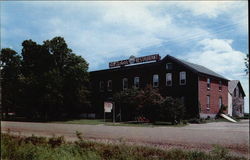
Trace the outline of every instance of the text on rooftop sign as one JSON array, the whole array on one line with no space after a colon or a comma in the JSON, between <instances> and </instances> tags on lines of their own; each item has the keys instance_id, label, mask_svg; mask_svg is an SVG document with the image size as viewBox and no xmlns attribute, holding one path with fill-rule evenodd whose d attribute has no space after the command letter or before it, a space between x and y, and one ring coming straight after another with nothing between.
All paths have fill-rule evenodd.
<instances>
[{"instance_id":1,"label":"text on rooftop sign","mask_svg":"<svg viewBox=\"0 0 250 160\"><path fill-rule=\"evenodd\" d=\"M151 55L142 57L138 57L130 56L130 58L126 60L124 60L112 62L109 63L109 68L117 67L119 66L123 66L136 63L141 63L151 61L157 60L156 61L160 60L160 58L159 54L153 54L155 55Z\"/></svg>"}]
</instances>

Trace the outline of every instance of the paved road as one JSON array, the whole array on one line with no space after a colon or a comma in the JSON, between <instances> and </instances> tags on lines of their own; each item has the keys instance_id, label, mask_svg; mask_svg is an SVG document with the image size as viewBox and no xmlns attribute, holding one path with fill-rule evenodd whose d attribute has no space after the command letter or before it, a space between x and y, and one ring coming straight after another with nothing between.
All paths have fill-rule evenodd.
<instances>
[{"instance_id":1,"label":"paved road","mask_svg":"<svg viewBox=\"0 0 250 160\"><path fill-rule=\"evenodd\" d=\"M187 126L183 127L134 127L116 126L94 125L61 124L51 123L41 123L19 122L1 122L2 131L5 132L9 129L11 133L17 133L23 135L29 135L33 134L39 136L50 136L55 135L59 136L62 135L69 140L76 140L76 131L81 132L85 138L96 139L124 140L126 141L143 142L155 144L177 144L181 145L188 144L189 146L196 145L207 145L218 144L226 146L230 146L235 149L244 150L245 153L248 152L249 142L249 120L243 120L237 123L221 122L202 124L191 124Z\"/></svg>"}]
</instances>

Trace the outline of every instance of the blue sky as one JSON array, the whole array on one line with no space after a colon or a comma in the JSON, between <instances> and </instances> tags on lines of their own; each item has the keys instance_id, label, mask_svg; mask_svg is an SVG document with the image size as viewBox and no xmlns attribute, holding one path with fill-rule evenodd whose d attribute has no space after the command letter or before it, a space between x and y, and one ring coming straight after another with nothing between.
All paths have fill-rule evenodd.
<instances>
[{"instance_id":1,"label":"blue sky","mask_svg":"<svg viewBox=\"0 0 250 160\"><path fill-rule=\"evenodd\" d=\"M248 18L247 1L182 1L178 2L172 1L153 2L149 1L141 2L130 2L108 1L95 2L85 1L76 1L72 2L66 1L59 2L53 1L39 1L33 2L1 1L1 48L9 47L20 53L22 40L31 39L39 43L56 36L60 36L64 37L73 52L80 55L89 62L89 71L108 68L108 62L116 60L127 59L130 55L141 56L157 53L163 57L168 54L195 63L205 66L217 72L230 79L236 79L240 80L246 93L245 111L249 112L248 101L249 94L248 77L244 72L244 59L247 52L248 54Z\"/></svg>"}]
</instances>

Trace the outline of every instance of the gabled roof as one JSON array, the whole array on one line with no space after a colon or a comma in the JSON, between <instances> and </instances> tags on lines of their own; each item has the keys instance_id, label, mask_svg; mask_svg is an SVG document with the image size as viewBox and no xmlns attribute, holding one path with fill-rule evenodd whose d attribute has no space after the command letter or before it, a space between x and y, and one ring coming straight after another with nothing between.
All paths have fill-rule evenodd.
<instances>
[{"instance_id":1,"label":"gabled roof","mask_svg":"<svg viewBox=\"0 0 250 160\"><path fill-rule=\"evenodd\" d=\"M90 73L104 72L115 71L125 70L129 69L138 68L142 68L148 66L155 65L159 63L163 63L166 59L170 59L177 63L181 64L182 65L192 71L198 74L200 73L202 74L211 75L211 76L226 80L229 80L227 79L221 75L203 66L192 63L179 59L176 58L169 55L168 55L163 58L163 59L156 62L145 63L141 64L131 65L124 67L113 68L101 70L95 71L91 71Z\"/></svg>"},{"instance_id":2,"label":"gabled roof","mask_svg":"<svg viewBox=\"0 0 250 160\"><path fill-rule=\"evenodd\" d=\"M229 93L233 94L234 91L237 85L239 85L239 86L241 89L244 97L245 95L244 91L239 80L232 80L228 82L228 89Z\"/></svg>"},{"instance_id":3,"label":"gabled roof","mask_svg":"<svg viewBox=\"0 0 250 160\"><path fill-rule=\"evenodd\" d=\"M177 62L178 63L180 63L185 66L197 73L200 73L209 75L223 79L228 80L228 79L221 75L203 66L196 64L192 63L179 59L176 58L169 55L168 55L163 59L167 58L165 59L169 58Z\"/></svg>"},{"instance_id":4,"label":"gabled roof","mask_svg":"<svg viewBox=\"0 0 250 160\"><path fill-rule=\"evenodd\" d=\"M228 91L232 94L234 90L239 82L238 80L231 80L233 81L229 81L228 84Z\"/></svg>"}]
</instances>

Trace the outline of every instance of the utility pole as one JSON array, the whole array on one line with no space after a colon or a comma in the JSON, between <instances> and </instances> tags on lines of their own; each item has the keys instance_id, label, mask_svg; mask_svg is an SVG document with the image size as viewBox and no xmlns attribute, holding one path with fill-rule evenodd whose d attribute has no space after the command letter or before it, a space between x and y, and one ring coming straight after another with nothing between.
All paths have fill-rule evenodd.
<instances>
[{"instance_id":1,"label":"utility pole","mask_svg":"<svg viewBox=\"0 0 250 160\"><path fill-rule=\"evenodd\" d=\"M115 102L113 102L113 123L115 123Z\"/></svg>"}]
</instances>

